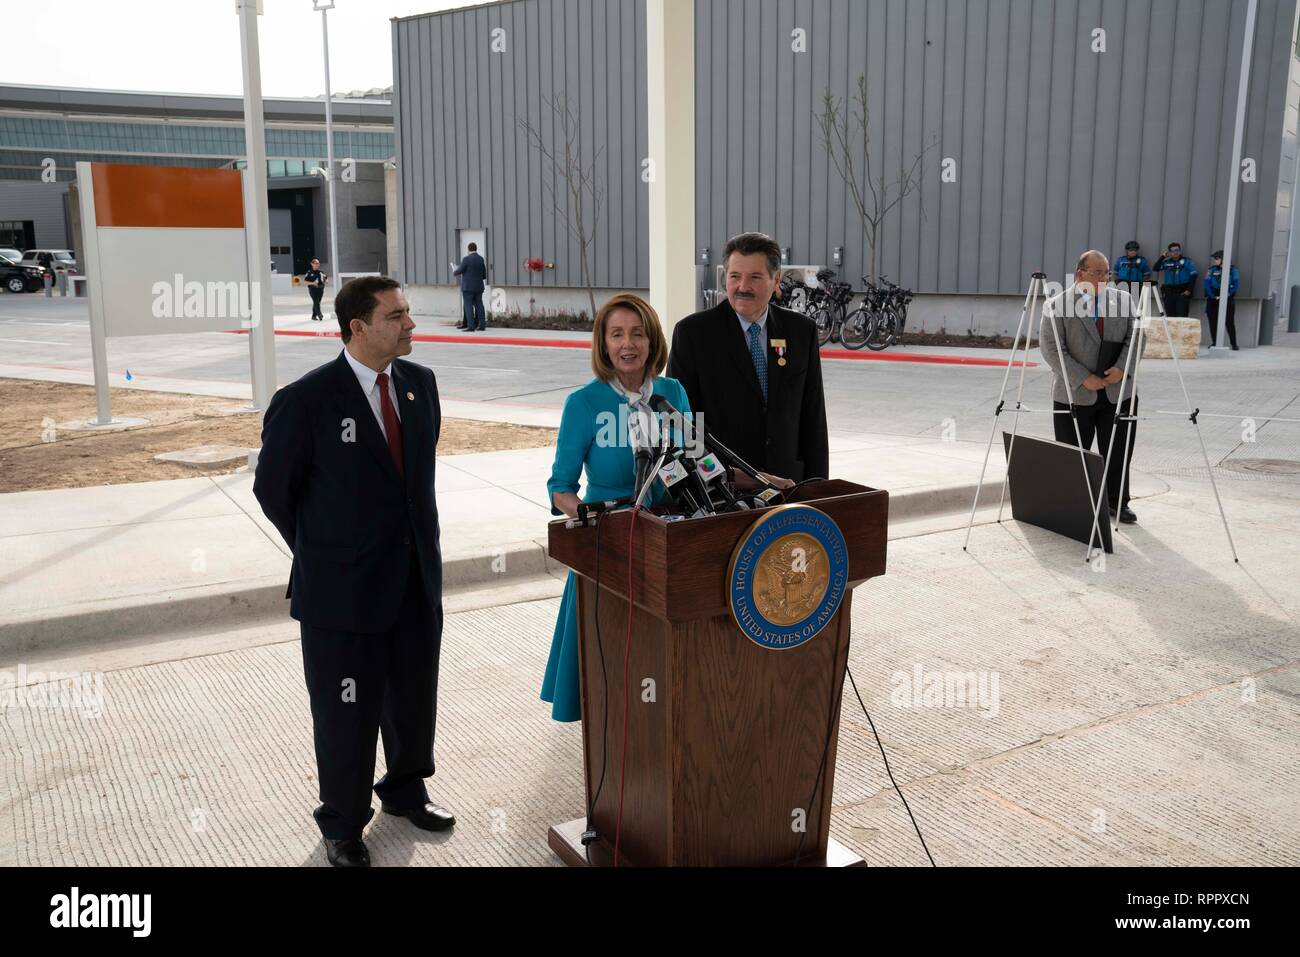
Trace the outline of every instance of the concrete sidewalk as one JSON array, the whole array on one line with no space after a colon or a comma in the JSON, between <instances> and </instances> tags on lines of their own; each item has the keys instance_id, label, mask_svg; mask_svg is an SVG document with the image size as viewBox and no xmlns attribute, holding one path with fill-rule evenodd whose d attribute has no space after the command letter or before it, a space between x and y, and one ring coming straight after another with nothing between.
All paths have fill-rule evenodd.
<instances>
[{"instance_id":1,"label":"concrete sidewalk","mask_svg":"<svg viewBox=\"0 0 1300 957\"><path fill-rule=\"evenodd\" d=\"M252 473L244 471L226 476L78 489L12 493L0 498L0 665L90 643L102 645L229 629L241 623L283 620L288 611L282 597L290 563L289 551L252 496ZM549 511L545 489L554 456L552 447L454 456L438 460L438 494L446 585L450 593L467 593L460 607L557 595L566 571L545 556ZM891 535L898 537L924 530L965 527L979 476L985 448L975 443L943 442L929 438L864 433L832 436L832 470L836 476L891 492ZM995 506L1001 493L1002 452L994 448L981 506ZM1135 493L1140 497L1162 492L1165 484L1135 472Z\"/></svg>"},{"instance_id":2,"label":"concrete sidewalk","mask_svg":"<svg viewBox=\"0 0 1300 957\"><path fill-rule=\"evenodd\" d=\"M1204 484L1176 478L1173 491L1143 503L1141 527L1125 528L1104 572L1084 566L1077 544L1015 522L977 529L968 554L960 530L907 538L891 543L887 575L860 588L854 600L850 670L888 753L890 765L939 865L1295 865L1300 863L1300 642L1300 485L1293 480L1232 482L1223 489L1243 562L1233 564ZM98 674L98 693L74 703L47 676L21 672L22 702L0 710L0 865L324 865L324 852L310 814L317 797L310 722L295 626L285 621L261 629L152 645L145 663L89 650L45 666ZM580 815L583 790L579 726L555 724L537 695L558 603L551 599L448 614L443 643L434 798L456 811L455 831L432 836L379 813L365 834L376 865L555 865L545 842L546 827ZM851 687L844 694L831 833L873 865L927 864ZM988 676L986 699L934 699L912 693L918 673L926 684L955 674ZM157 490L135 490L144 510Z\"/></svg>"}]
</instances>

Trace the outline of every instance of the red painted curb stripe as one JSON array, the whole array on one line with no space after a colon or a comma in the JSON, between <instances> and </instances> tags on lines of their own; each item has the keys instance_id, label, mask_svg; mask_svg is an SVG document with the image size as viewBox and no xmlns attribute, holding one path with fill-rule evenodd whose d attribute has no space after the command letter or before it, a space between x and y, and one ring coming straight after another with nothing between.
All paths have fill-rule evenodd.
<instances>
[{"instance_id":1,"label":"red painted curb stripe","mask_svg":"<svg viewBox=\"0 0 1300 957\"><path fill-rule=\"evenodd\" d=\"M822 359L837 360L894 362L1006 368L1006 360L987 358L917 353L883 352L856 352L840 349L822 349ZM417 334L412 337L413 341L423 343L485 345L578 349L589 350L592 346L589 340L534 339L475 335L471 339L464 335L457 336ZM340 333L331 331L292 330L276 330L275 335L320 338L340 338ZM1037 368L1037 363L1016 362L1013 367ZM237 334L247 334L247 330L227 330Z\"/></svg>"},{"instance_id":2,"label":"red painted curb stripe","mask_svg":"<svg viewBox=\"0 0 1300 957\"><path fill-rule=\"evenodd\" d=\"M881 352L856 352L845 350L829 350L823 349L821 354L823 359L939 364L1006 368L1007 360L987 358L919 353ZM1038 363L1017 361L1013 368L1036 368Z\"/></svg>"}]
</instances>

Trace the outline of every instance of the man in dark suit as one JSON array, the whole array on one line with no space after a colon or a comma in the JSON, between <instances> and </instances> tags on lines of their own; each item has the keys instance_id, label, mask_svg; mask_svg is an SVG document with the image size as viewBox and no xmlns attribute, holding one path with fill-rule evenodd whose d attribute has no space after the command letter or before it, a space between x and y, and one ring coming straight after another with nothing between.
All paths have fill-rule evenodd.
<instances>
[{"instance_id":1,"label":"man in dark suit","mask_svg":"<svg viewBox=\"0 0 1300 957\"><path fill-rule=\"evenodd\" d=\"M828 433L816 326L810 319L769 302L780 281L780 247L766 234L746 233L731 239L724 252L727 300L713 309L684 318L675 327L667 374L684 384L694 413L701 414L708 431L758 470L796 482L814 478L829 478Z\"/></svg>"},{"instance_id":2,"label":"man in dark suit","mask_svg":"<svg viewBox=\"0 0 1300 957\"><path fill-rule=\"evenodd\" d=\"M434 477L441 408L435 379L430 369L397 357L410 354L414 323L398 282L385 277L365 277L346 284L334 301L345 349L339 357L277 392L266 412L253 494L291 549L290 615L300 623L304 669L311 705L321 804L313 813L334 866L369 866L361 832L370 819L377 734L381 731L388 773L373 787L386 813L402 816L424 830L443 830L455 824L451 814L429 802L423 779L432 775L438 668L442 627L442 571Z\"/></svg>"},{"instance_id":3,"label":"man in dark suit","mask_svg":"<svg viewBox=\"0 0 1300 957\"><path fill-rule=\"evenodd\" d=\"M452 274L460 279L463 302L463 321L457 328L472 332L486 330L486 324L483 297L487 276L486 261L478 254L476 243L469 243L468 253Z\"/></svg>"}]
</instances>

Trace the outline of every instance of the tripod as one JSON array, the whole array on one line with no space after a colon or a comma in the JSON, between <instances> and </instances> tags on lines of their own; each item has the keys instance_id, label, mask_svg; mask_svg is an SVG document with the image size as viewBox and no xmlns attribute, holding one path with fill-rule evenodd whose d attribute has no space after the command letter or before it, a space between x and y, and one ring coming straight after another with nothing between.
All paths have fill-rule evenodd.
<instances>
[{"instance_id":1,"label":"tripod","mask_svg":"<svg viewBox=\"0 0 1300 957\"><path fill-rule=\"evenodd\" d=\"M1001 524L1021 414L1069 415L1073 423L1080 460L1089 501L1093 501L1094 497L1079 425L1073 400L1073 390L1066 388L1069 410L1038 410L1025 407L1023 401L1025 374L1028 364L1029 343L1033 340L1035 315L1047 276L1042 272L1035 272L1031 277L1029 286L1013 343L1012 351L998 396L999 400L969 518L963 550L968 550L975 515L985 480L991 449L998 430L998 424L1006 406L1005 395L1011 372L1022 345L1022 332L1024 353L1021 363L1010 443L1007 452L1007 471L1004 477L999 503L997 522ZM1065 361L1058 316L1053 312L1051 317L1060 367L1065 370ZM1094 538L1099 530L1099 517L1095 512L1092 531Z\"/></svg>"},{"instance_id":2,"label":"tripod","mask_svg":"<svg viewBox=\"0 0 1300 957\"><path fill-rule=\"evenodd\" d=\"M1146 329L1150 321L1158 317L1162 324L1183 395L1189 420L1194 426L1227 538L1235 563L1239 561L1199 423L1200 409L1193 409L1179 362L1161 295L1149 279L1143 282L1137 310L1137 329L1131 338L1124 369L1125 379L1131 374L1133 383L1129 414L1125 416L1117 415L1116 421L1137 422L1138 418L1133 412L1133 404L1136 400L1140 362L1144 350ZM1100 491L1095 501L1093 528L1084 562L1091 562L1094 542L1099 529L1098 519L1101 505ZM1116 429L1112 429L1105 459L1103 474L1108 471L1114 449ZM1125 429L1124 463L1128 463L1132 448L1133 428ZM1124 484L1128 476L1128 468L1121 469L1121 479L1117 501L1123 502ZM1149 313L1153 302L1158 312L1154 315Z\"/></svg>"}]
</instances>

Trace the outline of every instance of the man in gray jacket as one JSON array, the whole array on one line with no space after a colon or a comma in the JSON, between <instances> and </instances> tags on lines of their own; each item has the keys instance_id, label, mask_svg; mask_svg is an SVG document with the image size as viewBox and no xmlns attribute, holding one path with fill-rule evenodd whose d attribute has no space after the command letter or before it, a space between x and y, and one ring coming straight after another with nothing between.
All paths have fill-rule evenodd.
<instances>
[{"instance_id":1,"label":"man in gray jacket","mask_svg":"<svg viewBox=\"0 0 1300 957\"><path fill-rule=\"evenodd\" d=\"M1136 423L1122 420L1136 413L1138 403L1131 379L1125 376L1124 367L1139 320L1132 299L1126 292L1109 285L1110 263L1103 253L1092 249L1079 257L1073 285L1044 305L1039 341L1041 355L1052 371L1055 440L1091 449L1095 435L1099 454L1106 456L1114 430L1114 447L1106 477L1107 495L1112 513L1118 510L1121 523L1134 524L1137 518L1129 507L1130 483L1128 477ZM1122 483L1123 501L1118 500Z\"/></svg>"}]
</instances>

